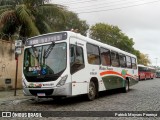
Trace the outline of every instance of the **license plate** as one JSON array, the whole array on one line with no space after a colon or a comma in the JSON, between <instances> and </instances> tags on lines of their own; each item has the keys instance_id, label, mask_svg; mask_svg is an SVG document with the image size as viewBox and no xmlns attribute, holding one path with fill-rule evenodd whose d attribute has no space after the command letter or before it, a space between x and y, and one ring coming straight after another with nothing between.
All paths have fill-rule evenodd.
<instances>
[{"instance_id":1,"label":"license plate","mask_svg":"<svg viewBox=\"0 0 160 120\"><path fill-rule=\"evenodd\" d=\"M45 93L37 93L37 96L46 96Z\"/></svg>"}]
</instances>

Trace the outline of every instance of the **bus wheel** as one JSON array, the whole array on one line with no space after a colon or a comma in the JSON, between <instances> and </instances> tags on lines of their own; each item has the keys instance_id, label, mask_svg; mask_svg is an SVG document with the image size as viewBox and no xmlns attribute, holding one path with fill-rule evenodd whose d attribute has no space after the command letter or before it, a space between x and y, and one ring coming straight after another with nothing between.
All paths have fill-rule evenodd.
<instances>
[{"instance_id":1,"label":"bus wheel","mask_svg":"<svg viewBox=\"0 0 160 120\"><path fill-rule=\"evenodd\" d=\"M87 99L91 101L95 99L96 97L97 92L96 89L95 83L92 81L90 81L89 88L89 93L87 95Z\"/></svg>"},{"instance_id":2,"label":"bus wheel","mask_svg":"<svg viewBox=\"0 0 160 120\"><path fill-rule=\"evenodd\" d=\"M139 75L139 77L139 82L141 79Z\"/></svg>"},{"instance_id":3,"label":"bus wheel","mask_svg":"<svg viewBox=\"0 0 160 120\"><path fill-rule=\"evenodd\" d=\"M127 78L126 83L126 84L124 88L122 88L122 90L125 94L126 93L129 91L129 80Z\"/></svg>"}]
</instances>

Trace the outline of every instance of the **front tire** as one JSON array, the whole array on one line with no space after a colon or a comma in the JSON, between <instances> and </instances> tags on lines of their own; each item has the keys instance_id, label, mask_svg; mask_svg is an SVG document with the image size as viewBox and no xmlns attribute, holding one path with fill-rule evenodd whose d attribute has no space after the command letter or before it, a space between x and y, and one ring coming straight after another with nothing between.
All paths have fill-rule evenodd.
<instances>
[{"instance_id":1,"label":"front tire","mask_svg":"<svg viewBox=\"0 0 160 120\"><path fill-rule=\"evenodd\" d=\"M89 87L89 91L87 95L87 99L90 101L94 100L96 98L97 92L95 84L93 81L90 81Z\"/></svg>"}]
</instances>

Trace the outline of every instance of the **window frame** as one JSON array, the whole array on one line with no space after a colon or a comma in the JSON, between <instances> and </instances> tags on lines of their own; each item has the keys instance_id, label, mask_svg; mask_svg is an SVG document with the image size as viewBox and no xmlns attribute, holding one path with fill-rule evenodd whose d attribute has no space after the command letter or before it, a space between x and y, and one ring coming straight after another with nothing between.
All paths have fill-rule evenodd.
<instances>
[{"instance_id":1,"label":"window frame","mask_svg":"<svg viewBox=\"0 0 160 120\"><path fill-rule=\"evenodd\" d=\"M111 66L114 67L120 67L119 55L118 52L112 50L110 51L111 59ZM113 66L112 53L116 54L117 57L118 55L118 60L116 59L118 62L118 66Z\"/></svg>"},{"instance_id":2,"label":"window frame","mask_svg":"<svg viewBox=\"0 0 160 120\"><path fill-rule=\"evenodd\" d=\"M70 73L73 74L82 69L85 68L85 62L84 55L84 51L83 47L75 45L76 44L71 44L70 43L69 48L71 48L72 45L74 48L74 57L75 55L74 61L72 64L71 61L71 55L70 57L71 53L69 52L70 54L69 55L70 59L69 63L70 61ZM75 49L76 51L78 46L82 51L82 56L83 54L82 59L83 63L82 66L78 66L80 67L82 68L76 68L75 71L72 71L73 67L72 69L72 66L74 63L76 61L77 55ZM70 51L70 49L68 50Z\"/></svg>"},{"instance_id":3,"label":"window frame","mask_svg":"<svg viewBox=\"0 0 160 120\"><path fill-rule=\"evenodd\" d=\"M132 57L131 57L132 69L136 69L137 69L137 64L136 58ZM132 62L132 59L136 60L135 61L135 63ZM134 68L133 67L134 64L136 67Z\"/></svg>"},{"instance_id":4,"label":"window frame","mask_svg":"<svg viewBox=\"0 0 160 120\"><path fill-rule=\"evenodd\" d=\"M100 47L94 44L90 43L87 42L86 44L86 48L87 58L88 64L95 65L101 65L100 50ZM89 63L88 54L88 49L87 45L91 45L97 48L98 48L98 52L99 64L95 64ZM95 55L97 54L92 54ZM89 52L89 54L90 54L90 53Z\"/></svg>"},{"instance_id":5,"label":"window frame","mask_svg":"<svg viewBox=\"0 0 160 120\"><path fill-rule=\"evenodd\" d=\"M100 47L100 53L101 65L106 66L111 66L111 53L110 49L104 48L105 47ZM104 65L102 64L102 60L101 49L108 50L109 52L109 57L110 59L109 60L110 64L108 65Z\"/></svg>"},{"instance_id":6,"label":"window frame","mask_svg":"<svg viewBox=\"0 0 160 120\"><path fill-rule=\"evenodd\" d=\"M132 69L132 63L132 61L130 56L126 55L126 68ZM127 57L129 57L130 58L130 62L127 61ZM130 63L131 65L130 67L128 67L128 63Z\"/></svg>"},{"instance_id":7,"label":"window frame","mask_svg":"<svg viewBox=\"0 0 160 120\"><path fill-rule=\"evenodd\" d=\"M119 53L119 59L120 67L125 68L127 67L127 63L126 56L125 54ZM120 55L121 56L125 57L125 66L122 66L120 59Z\"/></svg>"}]
</instances>

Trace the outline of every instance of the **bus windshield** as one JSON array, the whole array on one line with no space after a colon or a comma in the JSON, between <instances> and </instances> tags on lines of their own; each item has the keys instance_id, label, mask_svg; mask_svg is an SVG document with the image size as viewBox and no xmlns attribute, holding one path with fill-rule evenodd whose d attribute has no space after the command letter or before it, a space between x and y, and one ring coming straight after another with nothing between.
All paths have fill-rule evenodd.
<instances>
[{"instance_id":1,"label":"bus windshield","mask_svg":"<svg viewBox=\"0 0 160 120\"><path fill-rule=\"evenodd\" d=\"M66 68L67 60L66 53L67 55L67 47L66 43L62 42L63 43L57 43L52 46L52 44L40 46L34 46L30 48L26 48L24 52L24 63L23 68L24 74L27 80L30 81L35 81L35 78L37 82L44 80L45 77L45 80L50 81L56 80L65 69ZM53 78L56 76L56 79ZM46 58L46 54L47 52L47 56Z\"/></svg>"}]
</instances>

